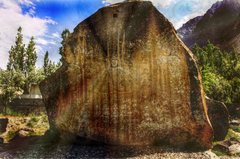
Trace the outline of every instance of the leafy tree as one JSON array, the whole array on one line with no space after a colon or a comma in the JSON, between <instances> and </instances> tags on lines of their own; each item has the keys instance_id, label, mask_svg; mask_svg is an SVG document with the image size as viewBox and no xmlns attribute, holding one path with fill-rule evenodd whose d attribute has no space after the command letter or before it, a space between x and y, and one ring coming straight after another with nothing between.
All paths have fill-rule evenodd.
<instances>
[{"instance_id":1,"label":"leafy tree","mask_svg":"<svg viewBox=\"0 0 240 159\"><path fill-rule=\"evenodd\" d=\"M25 78L25 77L21 70L17 67L15 71L15 69L11 70L7 70L2 72L2 91L3 93L1 97L4 101L5 105L5 115L6 113L6 109L8 105L17 95L22 93L23 92L22 88L25 83L24 84Z\"/></svg>"},{"instance_id":2,"label":"leafy tree","mask_svg":"<svg viewBox=\"0 0 240 159\"><path fill-rule=\"evenodd\" d=\"M62 64L64 63L65 59L64 51L64 47L66 43L67 38L70 34L70 31L67 29L63 30L63 31L61 35L62 40L61 44L63 45L59 48L59 54L61 55L61 59L60 60Z\"/></svg>"},{"instance_id":3,"label":"leafy tree","mask_svg":"<svg viewBox=\"0 0 240 159\"><path fill-rule=\"evenodd\" d=\"M240 102L240 62L237 56L238 52L237 54L233 45L232 48L232 55L231 55L227 53L226 52L222 53L219 48L213 45L208 41L206 46L203 47L203 54L201 51L202 49L195 44L192 50L193 53L197 56L202 76L202 81L205 92L210 98L224 102L233 103Z\"/></svg>"}]
</instances>

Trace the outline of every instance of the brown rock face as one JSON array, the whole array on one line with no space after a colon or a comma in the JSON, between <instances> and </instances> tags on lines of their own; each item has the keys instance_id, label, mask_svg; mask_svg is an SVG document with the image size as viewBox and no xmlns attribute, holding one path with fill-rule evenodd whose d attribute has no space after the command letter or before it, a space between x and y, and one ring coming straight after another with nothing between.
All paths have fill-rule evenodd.
<instances>
[{"instance_id":1,"label":"brown rock face","mask_svg":"<svg viewBox=\"0 0 240 159\"><path fill-rule=\"evenodd\" d=\"M150 145L156 143L161 144L166 143L175 146L187 146L191 145L200 148L210 148L213 140L213 132L207 114L206 104L201 83L201 78L198 67L192 53L186 47L177 37L174 29L169 21L153 6L151 2L127 2L105 7L101 9L78 25L68 39L65 48L65 52L66 60L63 66L39 85L42 93L44 102L48 113L51 129L57 129L61 132L66 131L86 138L111 144L134 145Z\"/></svg>"}]
</instances>

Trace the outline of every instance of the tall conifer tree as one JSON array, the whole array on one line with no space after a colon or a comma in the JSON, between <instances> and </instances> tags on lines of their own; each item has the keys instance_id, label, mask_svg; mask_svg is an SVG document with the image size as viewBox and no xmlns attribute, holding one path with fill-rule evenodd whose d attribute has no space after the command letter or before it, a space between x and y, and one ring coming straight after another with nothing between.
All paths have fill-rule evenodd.
<instances>
[{"instance_id":1,"label":"tall conifer tree","mask_svg":"<svg viewBox=\"0 0 240 159\"><path fill-rule=\"evenodd\" d=\"M70 34L70 31L68 29L64 29L66 30L63 30L62 35L61 33L62 40L61 44L63 45L59 48L59 54L61 55L61 59L60 60L62 64L64 63L65 59L64 51L64 47L66 43L67 38Z\"/></svg>"},{"instance_id":2,"label":"tall conifer tree","mask_svg":"<svg viewBox=\"0 0 240 159\"><path fill-rule=\"evenodd\" d=\"M31 72L33 68L34 67L37 60L37 55L35 46L34 37L32 36L28 45L26 52L26 65L27 69L26 67L27 72Z\"/></svg>"}]
</instances>

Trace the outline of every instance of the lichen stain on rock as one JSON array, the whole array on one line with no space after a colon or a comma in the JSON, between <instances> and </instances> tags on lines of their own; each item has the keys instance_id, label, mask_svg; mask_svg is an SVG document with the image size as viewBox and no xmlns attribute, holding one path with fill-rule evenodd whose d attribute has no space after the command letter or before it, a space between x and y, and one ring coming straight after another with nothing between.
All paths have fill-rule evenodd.
<instances>
[{"instance_id":1,"label":"lichen stain on rock","mask_svg":"<svg viewBox=\"0 0 240 159\"><path fill-rule=\"evenodd\" d=\"M150 145L157 141L165 140L170 144L176 146L185 146L189 143L193 143L202 148L210 148L212 143L213 135L212 129L207 116L203 99L201 82L193 86L195 78L193 76L200 76L197 66L189 52L182 43L176 36L176 32L170 23L157 10L150 2L133 2L129 3L121 3L117 6L105 7L101 9L93 15L78 25L68 39L65 48L65 52L66 59L65 64L69 67L60 68L59 74L61 74L61 69L67 76L67 84L63 85L65 78L59 78L59 91L56 96L55 109L57 113L53 120L52 125L62 131L67 131L80 136L95 140L113 144L134 145ZM46 107L51 99L43 97ZM196 98L191 93L193 88L197 93ZM190 65L189 59L194 63ZM45 90L41 89L43 96ZM42 83L47 83L47 79Z\"/></svg>"}]
</instances>

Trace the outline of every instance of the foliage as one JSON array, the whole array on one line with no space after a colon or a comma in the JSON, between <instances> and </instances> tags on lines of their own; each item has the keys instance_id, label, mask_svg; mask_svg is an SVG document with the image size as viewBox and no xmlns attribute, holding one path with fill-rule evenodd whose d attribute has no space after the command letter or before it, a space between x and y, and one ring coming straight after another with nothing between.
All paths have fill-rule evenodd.
<instances>
[{"instance_id":1,"label":"foliage","mask_svg":"<svg viewBox=\"0 0 240 159\"><path fill-rule=\"evenodd\" d=\"M51 60L49 60L49 56L48 58L49 54L48 51L47 51L44 58L44 66L43 64L44 73L45 77L48 77L49 76L57 70L60 66L60 62L57 64L56 65L54 61L53 64Z\"/></svg>"},{"instance_id":2,"label":"foliage","mask_svg":"<svg viewBox=\"0 0 240 159\"><path fill-rule=\"evenodd\" d=\"M61 35L62 40L61 44L63 45L59 48L59 53L61 56L60 63L61 61L62 65L65 60L64 49L64 47L66 43L67 38L70 34L70 31L67 29L63 30L63 31Z\"/></svg>"},{"instance_id":3,"label":"foliage","mask_svg":"<svg viewBox=\"0 0 240 159\"><path fill-rule=\"evenodd\" d=\"M27 125L28 127L33 128L39 120L39 119L36 115L32 114L30 115L31 119Z\"/></svg>"},{"instance_id":4,"label":"foliage","mask_svg":"<svg viewBox=\"0 0 240 159\"><path fill-rule=\"evenodd\" d=\"M44 122L48 122L48 116L44 113L41 114L42 118L43 123Z\"/></svg>"},{"instance_id":5,"label":"foliage","mask_svg":"<svg viewBox=\"0 0 240 159\"><path fill-rule=\"evenodd\" d=\"M17 112L13 112L10 108L6 108L5 106L4 111L5 112L7 113L4 114L0 114L0 116L5 116L5 115L19 117L24 117L24 114ZM5 109L6 109L6 110L5 111Z\"/></svg>"},{"instance_id":6,"label":"foliage","mask_svg":"<svg viewBox=\"0 0 240 159\"><path fill-rule=\"evenodd\" d=\"M22 72L17 68L17 70L8 71L10 70L3 71L2 76L2 91L3 93L1 97L4 101L6 107L8 106L8 103L12 101L17 95L22 93L23 91L23 89L22 88L25 83L25 78ZM6 110L6 108L4 109ZM6 112L5 113L6 115Z\"/></svg>"},{"instance_id":7,"label":"foliage","mask_svg":"<svg viewBox=\"0 0 240 159\"><path fill-rule=\"evenodd\" d=\"M6 137L7 142L8 141L12 139L13 137L17 135L18 130L14 130L16 131L9 132Z\"/></svg>"},{"instance_id":8,"label":"foliage","mask_svg":"<svg viewBox=\"0 0 240 159\"><path fill-rule=\"evenodd\" d=\"M229 130L227 135L226 135L225 139L230 139L228 138L234 137L239 140L240 140L240 137L231 130Z\"/></svg>"},{"instance_id":9,"label":"foliage","mask_svg":"<svg viewBox=\"0 0 240 159\"><path fill-rule=\"evenodd\" d=\"M27 58L26 60L27 72L31 72L33 69L37 60L37 55L35 46L34 37L32 36L27 48L26 52Z\"/></svg>"},{"instance_id":10,"label":"foliage","mask_svg":"<svg viewBox=\"0 0 240 159\"><path fill-rule=\"evenodd\" d=\"M200 65L200 68L202 76L202 81L203 85L206 95L215 100L222 101L220 102L235 103L239 103L240 101L240 62L238 57L239 53L236 52L234 46L232 46L232 51L231 55L225 52L223 54L218 47L216 47L208 41L206 46L202 48L198 47L196 43L192 49L192 51L196 56L198 60L198 64Z\"/></svg>"},{"instance_id":11,"label":"foliage","mask_svg":"<svg viewBox=\"0 0 240 159\"><path fill-rule=\"evenodd\" d=\"M23 43L23 39L22 28L19 26L15 42L15 45L11 46L9 53L9 57L7 65L7 70L0 73L0 83L2 86L2 92L3 94L1 98L5 101L6 107L10 101L18 95L24 92L28 92L30 87L31 83L36 83L38 84L47 77L53 73L61 66L61 62L55 63L48 59L49 54L47 50L44 60L44 67L36 69L35 65L37 60L37 54L35 46L34 37L31 37L30 41L26 49ZM63 52L67 37L70 33L68 29L65 29L62 34L62 40L61 44L63 45L61 49L62 51L62 59L65 59Z\"/></svg>"},{"instance_id":12,"label":"foliage","mask_svg":"<svg viewBox=\"0 0 240 159\"><path fill-rule=\"evenodd\" d=\"M240 128L237 126L230 126L230 127L233 131L238 132L240 133Z\"/></svg>"},{"instance_id":13,"label":"foliage","mask_svg":"<svg viewBox=\"0 0 240 159\"><path fill-rule=\"evenodd\" d=\"M216 154L218 156L225 156L227 155L219 151L213 150L211 151Z\"/></svg>"}]
</instances>

